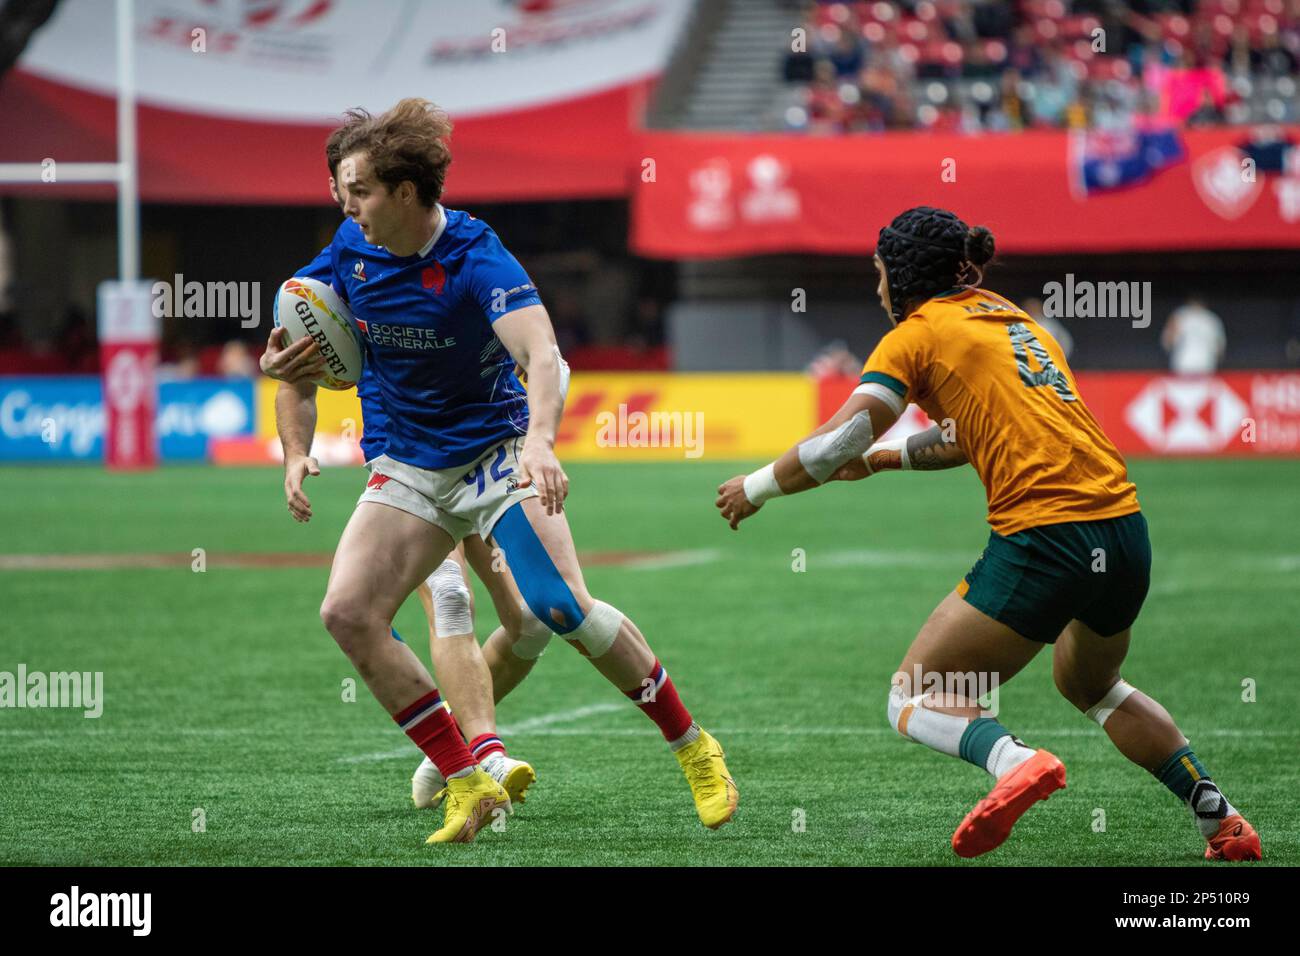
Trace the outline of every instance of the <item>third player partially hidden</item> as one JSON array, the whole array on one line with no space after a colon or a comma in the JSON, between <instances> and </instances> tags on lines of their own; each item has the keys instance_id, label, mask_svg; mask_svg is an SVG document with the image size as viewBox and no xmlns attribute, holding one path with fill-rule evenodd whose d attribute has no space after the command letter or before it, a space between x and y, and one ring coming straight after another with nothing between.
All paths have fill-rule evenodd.
<instances>
[{"instance_id":1,"label":"third player partially hidden","mask_svg":"<svg viewBox=\"0 0 1300 956\"><path fill-rule=\"evenodd\" d=\"M1001 296L979 287L983 267L993 256L993 236L944 210L918 206L899 215L879 236L876 257L881 302L894 324L867 361L859 386L832 419L771 465L721 485L717 505L733 530L772 497L808 490L831 480L858 480L882 470L929 471L971 463L986 489L992 530L984 555L924 623L894 678L886 711L899 735L988 770L997 782L954 832L951 845L960 856L974 857L999 847L1026 809L1065 785L1065 768L1055 755L1028 747L966 696L912 687L915 675L975 674L1005 683L1047 645L1054 644L1053 673L1059 693L1100 726L1123 755L1151 773L1188 807L1206 844L1206 859L1259 860L1260 838L1218 788L1164 707L1120 677L1133 625L1148 590L1151 554L1147 528L1124 462L1089 412L1059 346L1029 315ZM908 402L915 402L938 424L904 440L874 442L896 421Z\"/></svg>"}]
</instances>

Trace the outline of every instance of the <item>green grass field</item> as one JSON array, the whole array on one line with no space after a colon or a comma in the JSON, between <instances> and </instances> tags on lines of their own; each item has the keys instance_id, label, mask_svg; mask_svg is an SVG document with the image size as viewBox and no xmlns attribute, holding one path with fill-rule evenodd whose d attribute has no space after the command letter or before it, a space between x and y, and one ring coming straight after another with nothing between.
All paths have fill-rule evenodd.
<instances>
[{"instance_id":1,"label":"green grass field","mask_svg":"<svg viewBox=\"0 0 1300 956\"><path fill-rule=\"evenodd\" d=\"M363 687L346 703L340 689L353 672L318 620L325 568L222 566L223 553L331 552L362 483L359 469L331 469L309 485L317 517L304 527L286 515L279 471L172 467L146 475L110 475L93 468L0 468L0 671L103 671L106 703L98 720L72 710L0 709L0 863L68 865L680 864L685 865L1207 865L1188 813L1161 785L1118 755L1101 731L1055 693L1046 652L1002 691L1000 720L1032 745L1051 747L1068 766L1069 787L1026 815L1004 848L971 863L949 849L950 832L990 784L983 771L898 739L884 717L889 677L925 616L976 559L987 536L982 490L970 469L936 475L890 475L772 503L733 534L713 512L715 485L753 464L686 463L648 466L572 465L569 515L580 551L664 551L671 561L587 569L590 590L634 617L657 651L698 720L722 739L743 796L735 822L715 833L700 828L681 774L654 727L562 642L555 641L528 681L498 707L500 725L514 753L535 763L541 779L503 832L484 831L471 847L425 847L441 815L411 809L408 780L420 756ZM1300 617L1300 462L1135 462L1130 466L1154 535L1154 580L1124 676L1168 707L1215 779L1260 832L1267 864L1299 864L1300 659L1294 651ZM10 555L127 554L172 552L176 567L94 570L28 569ZM409 600L395 624L426 662L427 631L417 603ZM480 587L479 636L497 623ZM194 548L206 549L207 571L190 570ZM792 571L795 548L806 554L806 572ZM1242 701L1248 678L1258 700Z\"/></svg>"}]
</instances>

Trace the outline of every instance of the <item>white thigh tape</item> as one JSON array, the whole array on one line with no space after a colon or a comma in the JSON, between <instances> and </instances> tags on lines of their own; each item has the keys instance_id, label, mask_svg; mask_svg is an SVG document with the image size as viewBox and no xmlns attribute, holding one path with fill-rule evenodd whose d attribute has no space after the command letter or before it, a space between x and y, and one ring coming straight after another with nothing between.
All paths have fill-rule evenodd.
<instances>
[{"instance_id":1,"label":"white thigh tape","mask_svg":"<svg viewBox=\"0 0 1300 956\"><path fill-rule=\"evenodd\" d=\"M1137 689L1121 679L1113 686L1099 702L1086 711L1086 716L1103 726L1107 720L1127 697Z\"/></svg>"},{"instance_id":2,"label":"white thigh tape","mask_svg":"<svg viewBox=\"0 0 1300 956\"><path fill-rule=\"evenodd\" d=\"M431 590L435 617L435 633L438 638L466 635L474 633L470 597L460 566L455 560L448 558L426 579Z\"/></svg>"},{"instance_id":3,"label":"white thigh tape","mask_svg":"<svg viewBox=\"0 0 1300 956\"><path fill-rule=\"evenodd\" d=\"M538 659L545 650L552 636L551 630L533 614L526 604L520 603L520 635L511 647L512 654L519 659L534 661Z\"/></svg>"},{"instance_id":4,"label":"white thigh tape","mask_svg":"<svg viewBox=\"0 0 1300 956\"><path fill-rule=\"evenodd\" d=\"M601 601L596 601L579 626L573 631L565 636L567 640L579 642L586 650L591 658L599 657L608 651L617 637L624 615L617 609Z\"/></svg>"}]
</instances>

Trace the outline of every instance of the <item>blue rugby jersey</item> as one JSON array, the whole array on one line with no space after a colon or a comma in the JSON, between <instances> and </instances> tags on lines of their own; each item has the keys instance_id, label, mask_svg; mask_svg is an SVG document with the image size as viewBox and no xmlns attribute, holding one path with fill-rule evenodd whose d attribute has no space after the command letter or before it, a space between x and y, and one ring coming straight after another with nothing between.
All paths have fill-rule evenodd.
<instances>
[{"instance_id":1,"label":"blue rugby jersey","mask_svg":"<svg viewBox=\"0 0 1300 956\"><path fill-rule=\"evenodd\" d=\"M330 247L331 285L351 308L365 343L366 362L379 403L387 414L383 452L396 460L432 470L470 464L496 443L528 431L527 395L514 373L515 362L493 331L492 322L511 311L540 303L538 292L525 271L486 224L462 211L441 208L440 226L426 246L409 256L397 256L366 241L359 227L349 218L339 228Z\"/></svg>"}]
</instances>

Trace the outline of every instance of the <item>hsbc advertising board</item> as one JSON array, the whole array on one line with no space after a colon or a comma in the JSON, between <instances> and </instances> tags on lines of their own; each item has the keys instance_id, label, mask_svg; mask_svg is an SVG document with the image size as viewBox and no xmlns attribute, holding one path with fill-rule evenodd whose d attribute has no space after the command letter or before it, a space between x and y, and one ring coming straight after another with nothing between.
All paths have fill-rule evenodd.
<instances>
[{"instance_id":1,"label":"hsbc advertising board","mask_svg":"<svg viewBox=\"0 0 1300 956\"><path fill-rule=\"evenodd\" d=\"M1108 435L1124 454L1211 456L1300 455L1300 373L1233 371L1211 376L1178 377L1137 373L1098 373L1077 375L1081 392Z\"/></svg>"}]
</instances>

